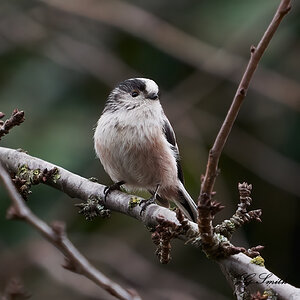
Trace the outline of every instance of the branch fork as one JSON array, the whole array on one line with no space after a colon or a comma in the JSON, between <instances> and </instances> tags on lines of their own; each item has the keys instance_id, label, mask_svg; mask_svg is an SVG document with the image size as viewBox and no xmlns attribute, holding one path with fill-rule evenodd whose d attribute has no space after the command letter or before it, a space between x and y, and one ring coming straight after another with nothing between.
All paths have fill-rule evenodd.
<instances>
[{"instance_id":1,"label":"branch fork","mask_svg":"<svg viewBox=\"0 0 300 300\"><path fill-rule=\"evenodd\" d=\"M239 228L252 220L261 221L260 217L262 213L261 209L247 212L248 205L249 207L252 201L251 196L252 184L243 183L238 185L240 197L240 202L234 215L228 220L224 220L220 225L213 226L213 220L216 214L224 208L220 203L210 200L208 195L202 195L202 197L198 207L199 211L198 225L199 229L199 237L197 238L201 243L201 247L208 257L215 259L218 259L230 256L241 252L251 257L259 255L259 253L263 248L263 246L257 246L247 250L242 247L237 247L231 244L230 241L233 233Z\"/></svg>"},{"instance_id":2,"label":"branch fork","mask_svg":"<svg viewBox=\"0 0 300 300\"><path fill-rule=\"evenodd\" d=\"M240 199L240 204L234 216L229 220L225 221L215 229L212 222L215 214L214 212L216 204L213 204L212 199L213 189L218 172L218 165L221 154L239 112L252 78L260 60L284 16L288 13L291 8L291 0L281 0L278 8L271 22L257 46L251 46L250 51L250 59L241 80L231 105L220 129L213 145L209 152L208 160L205 174L201 186L200 194L198 198L198 209L199 213L198 222L199 232L203 249L207 255L212 256L216 254L215 249L222 248L225 255L239 251L247 253L246 249L233 246L227 243L227 241L221 241L215 234L220 234L225 238L230 238L234 230L253 219L260 221L261 210L250 211L248 214L246 209L250 204L249 196L252 188L252 186L245 183L239 185ZM218 204L219 209L222 206Z\"/></svg>"}]
</instances>

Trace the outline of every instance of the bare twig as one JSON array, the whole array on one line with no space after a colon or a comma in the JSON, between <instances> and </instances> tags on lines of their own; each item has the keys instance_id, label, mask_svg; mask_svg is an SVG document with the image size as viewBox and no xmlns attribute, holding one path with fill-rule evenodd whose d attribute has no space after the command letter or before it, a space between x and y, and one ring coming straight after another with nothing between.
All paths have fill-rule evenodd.
<instances>
[{"instance_id":1,"label":"bare twig","mask_svg":"<svg viewBox=\"0 0 300 300\"><path fill-rule=\"evenodd\" d=\"M61 168L50 163L34 157L22 152L6 148L0 147L0 161L7 167L9 171L16 173L20 165L26 164L30 169L52 169L56 167L59 171L60 179L56 182L45 182L58 189L72 197L79 198L86 201L92 194L100 198L104 198L104 190L105 186L91 181ZM163 207L153 204L148 207L144 215L140 215L141 206L137 205L131 208L129 204L135 196L126 194L119 191L112 191L108 196L105 206L110 209L133 217L141 221L147 226L152 227L158 225L157 218L162 218L179 226L180 225L186 228L187 235L180 236L181 239L187 241L191 236L195 236L199 234L197 224L187 221L183 223L177 218L175 213ZM217 261L226 275L249 275L254 274L253 281L247 288L251 289L252 293L256 293L259 289L262 293L268 287L258 276L263 273L272 275L272 280L281 280L265 268L252 263L250 258L242 253ZM275 284L271 288L275 291L284 299L298 299L295 297L300 297L300 290L288 284L279 285ZM198 246L195 242L193 246Z\"/></svg>"},{"instance_id":2,"label":"bare twig","mask_svg":"<svg viewBox=\"0 0 300 300\"><path fill-rule=\"evenodd\" d=\"M205 246L209 249L214 249L213 245L216 241L214 237L212 221L213 217L212 211L213 207L211 200L214 185L218 172L218 165L219 159L238 113L245 96L251 80L254 73L260 60L275 32L284 16L287 14L291 7L290 0L282 0L270 24L256 48L252 45L251 50L251 56L247 67L240 83L230 108L219 132L213 146L210 150L205 175L201 185L201 191L198 199L199 207L199 213L198 222L200 235L205 242Z\"/></svg>"},{"instance_id":3,"label":"bare twig","mask_svg":"<svg viewBox=\"0 0 300 300\"><path fill-rule=\"evenodd\" d=\"M251 80L259 62L273 36L284 16L287 14L291 7L291 0L282 0L270 24L256 48L252 45L251 50L251 56L245 72L239 85L231 106L229 110L212 148L209 153L209 157L205 175L201 188L201 192L198 200L201 202L201 196L210 198L218 171L218 162L223 149L239 111L242 103L244 99Z\"/></svg>"},{"instance_id":4,"label":"bare twig","mask_svg":"<svg viewBox=\"0 0 300 300\"><path fill-rule=\"evenodd\" d=\"M9 130L16 126L20 125L25 120L24 116L24 112L17 109L15 109L12 114L10 118L5 121L4 124L1 120L0 127L0 139L1 141L1 137L7 134L8 134ZM0 114L0 119L4 117L4 115L1 111Z\"/></svg>"},{"instance_id":5,"label":"bare twig","mask_svg":"<svg viewBox=\"0 0 300 300\"><path fill-rule=\"evenodd\" d=\"M207 287L204 283L198 282L191 280L185 276L173 271L168 268L163 268L147 258L139 251L126 243L122 238L112 235L106 236L97 234L83 234L83 238L81 242L84 246L86 255L98 265L105 265L108 272L114 274L114 278L126 278L128 282L132 282L142 290L144 299L170 299L174 300L187 299L192 300L203 299L228 300L228 297L219 293L216 289ZM29 243L22 250L28 262L39 266L48 273L53 280L68 287L84 299L103 299L108 300L112 297L105 297L94 284L87 282L80 282L78 276L58 270L60 259L57 257L55 249L44 240L39 240ZM47 259L42 255L47 252ZM155 274L155 280L153 280L153 274Z\"/></svg>"},{"instance_id":6,"label":"bare twig","mask_svg":"<svg viewBox=\"0 0 300 300\"><path fill-rule=\"evenodd\" d=\"M119 299L140 299L139 295L134 295L128 291L112 281L100 272L92 265L88 261L75 247L67 237L65 231L64 224L57 221L50 226L44 222L35 215L32 212L27 206L14 185L8 173L0 163L0 176L7 190L12 201L12 205L8 214L9 217L19 218L25 221L31 225L37 230L51 243L65 255L66 259L66 264L64 267L72 271L85 276L112 295L113 295Z\"/></svg>"}]
</instances>

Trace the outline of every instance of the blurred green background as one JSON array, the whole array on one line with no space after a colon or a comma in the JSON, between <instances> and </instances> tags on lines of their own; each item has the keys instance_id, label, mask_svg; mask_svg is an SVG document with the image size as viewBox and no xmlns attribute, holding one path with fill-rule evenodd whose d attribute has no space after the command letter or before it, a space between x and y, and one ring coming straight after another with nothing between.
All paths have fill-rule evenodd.
<instances>
[{"instance_id":1,"label":"blurred green background","mask_svg":"<svg viewBox=\"0 0 300 300\"><path fill-rule=\"evenodd\" d=\"M208 152L230 104L249 57L250 46L257 43L271 20L279 1L269 0L239 1L159 0L112 1L48 0L0 0L0 110L9 116L15 107L25 111L26 121L1 140L1 147L24 148L32 155L51 162L86 177L96 176L103 185L111 182L96 158L93 148L93 130L102 110L108 94L117 83L131 77L146 77L154 79L162 90L161 102L176 132L181 154L187 189L196 200L199 192L200 176L205 170ZM221 173L215 187L217 200L227 206L218 216L216 222L232 216L238 200L237 183L245 181L253 184L253 208L263 208L262 224L251 223L234 235L234 245L250 247L260 244L265 245L263 253L268 268L281 278L296 286L300 285L299 199L300 121L300 1L294 1L292 10L282 22L260 64L220 162ZM232 292L218 266L197 250L178 241L173 241L172 260L169 265L160 265L154 254L155 248L145 227L135 220L117 213L108 220L85 221L73 205L76 201L49 187L40 185L34 188L27 205L45 221L66 220L69 236L78 248L102 271L120 284L134 288L146 299L233 299ZM5 215L10 202L5 191L0 186L0 292L11 278L18 276L34 299L113 299L84 279L61 268L62 255L46 242L29 226L20 222L6 220Z\"/></svg>"}]
</instances>

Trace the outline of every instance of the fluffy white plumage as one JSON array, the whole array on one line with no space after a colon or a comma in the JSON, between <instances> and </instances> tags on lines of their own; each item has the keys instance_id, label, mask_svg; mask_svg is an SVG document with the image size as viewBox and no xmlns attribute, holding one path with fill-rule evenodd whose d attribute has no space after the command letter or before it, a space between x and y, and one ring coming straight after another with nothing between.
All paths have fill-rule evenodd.
<instances>
[{"instance_id":1,"label":"fluffy white plumage","mask_svg":"<svg viewBox=\"0 0 300 300\"><path fill-rule=\"evenodd\" d=\"M98 122L94 136L95 150L105 170L114 182L125 181L125 188L129 190L140 189L154 192L158 184L159 186L158 194L161 198L175 202L190 219L195 219L197 215L196 205L183 186L183 180L179 160L179 154L173 130L158 99L159 88L153 80L142 78L137 78L124 81L112 91L108 99L104 110Z\"/></svg>"}]
</instances>

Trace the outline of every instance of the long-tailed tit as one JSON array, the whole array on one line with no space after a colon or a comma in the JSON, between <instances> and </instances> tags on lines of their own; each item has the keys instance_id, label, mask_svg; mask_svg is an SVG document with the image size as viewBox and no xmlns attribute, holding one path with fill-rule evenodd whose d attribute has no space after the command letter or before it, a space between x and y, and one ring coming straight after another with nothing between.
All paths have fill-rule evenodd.
<instances>
[{"instance_id":1,"label":"long-tailed tit","mask_svg":"<svg viewBox=\"0 0 300 300\"><path fill-rule=\"evenodd\" d=\"M189 219L196 221L197 217L197 206L186 190L183 183L183 175L180 163L179 152L174 132L169 121L165 115L159 100L159 88L153 80L141 78L127 79L118 85L109 96L102 114L98 122L94 135L94 142L95 150L105 170L115 183L106 189L106 194L124 184L125 190L147 190L153 195L144 205L143 210L156 199L163 205L167 206L169 201L174 202Z\"/></svg>"}]
</instances>

